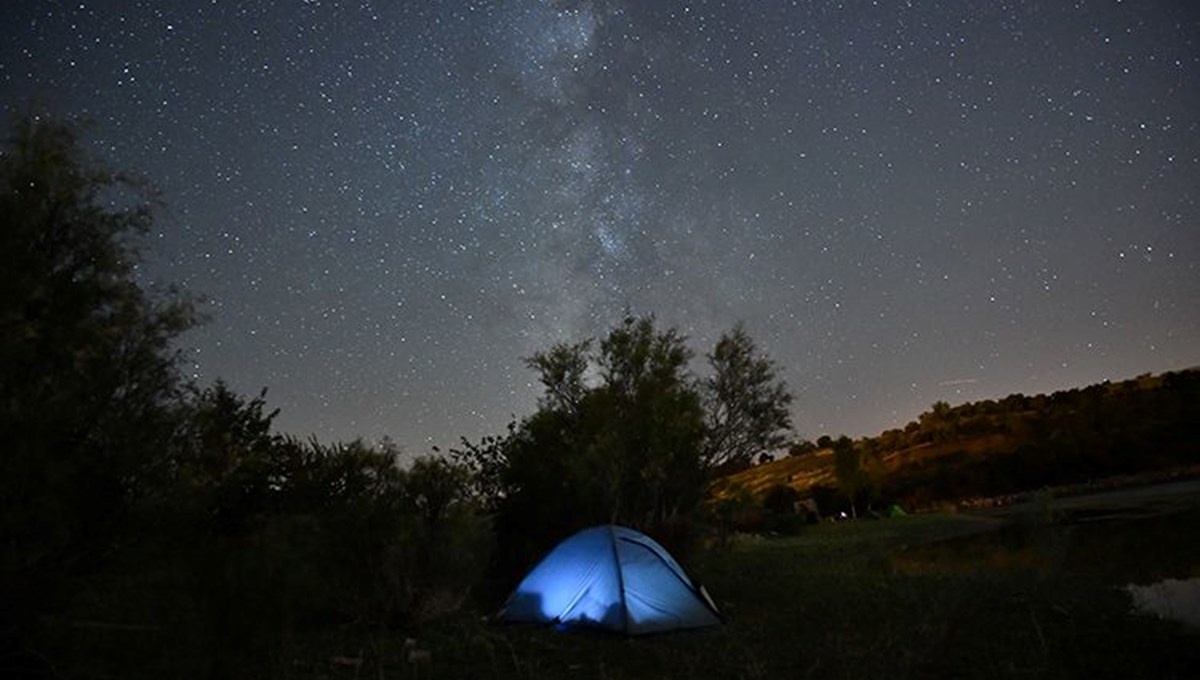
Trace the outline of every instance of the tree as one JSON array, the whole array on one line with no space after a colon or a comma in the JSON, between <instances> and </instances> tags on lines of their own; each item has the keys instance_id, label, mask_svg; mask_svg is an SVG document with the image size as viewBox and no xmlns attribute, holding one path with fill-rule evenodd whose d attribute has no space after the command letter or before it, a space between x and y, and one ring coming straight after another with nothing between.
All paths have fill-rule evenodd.
<instances>
[{"instance_id":1,"label":"tree","mask_svg":"<svg viewBox=\"0 0 1200 680\"><path fill-rule=\"evenodd\" d=\"M155 205L153 193L143 184L87 159L71 126L34 115L18 122L0 160L0 437L0 497L5 499L0 517L0 610L27 614L26 599L36 596L43 607L70 573L95 567L118 529L121 517L144 490L177 423L174 408L184 390L173 340L197 321L191 302L175 289L149 290L138 281L136 240L151 228Z\"/></svg>"},{"instance_id":2,"label":"tree","mask_svg":"<svg viewBox=\"0 0 1200 680\"><path fill-rule=\"evenodd\" d=\"M446 521L449 510L467 497L467 469L451 459L432 456L423 456L415 459L408 473L408 484L412 491L412 500L419 517L431 535L436 536L442 523Z\"/></svg>"},{"instance_id":3,"label":"tree","mask_svg":"<svg viewBox=\"0 0 1200 680\"><path fill-rule=\"evenodd\" d=\"M699 455L705 428L701 400L686 367L692 355L683 338L675 329L657 330L654 317L626 318L601 341L598 362L602 383L594 392L599 437L596 453L614 462L612 481L617 492L612 501L614 519L624 518L643 528L659 524L667 518L690 510L699 501L706 478Z\"/></svg>"},{"instance_id":4,"label":"tree","mask_svg":"<svg viewBox=\"0 0 1200 680\"><path fill-rule=\"evenodd\" d=\"M857 518L857 506L864 501L869 505L878 495L882 485L884 470L883 463L866 442L857 444L848 437L843 435L833 442L835 477L838 489L849 501L852 516Z\"/></svg>"},{"instance_id":5,"label":"tree","mask_svg":"<svg viewBox=\"0 0 1200 680\"><path fill-rule=\"evenodd\" d=\"M818 447L811 441L802 438L791 443L788 448L788 456L793 457L797 457L811 455L816 453Z\"/></svg>"},{"instance_id":6,"label":"tree","mask_svg":"<svg viewBox=\"0 0 1200 680\"><path fill-rule=\"evenodd\" d=\"M171 466L175 479L163 488L168 495L159 504L188 510L200 519L194 530L231 535L240 534L274 503L281 487L290 486L303 461L284 459L287 454L300 455L300 447L284 447L281 439L271 433L271 425L279 410L266 411L265 390L249 401L233 391L220 379L212 387L204 390L187 406L173 445Z\"/></svg>"},{"instance_id":7,"label":"tree","mask_svg":"<svg viewBox=\"0 0 1200 680\"><path fill-rule=\"evenodd\" d=\"M513 445L517 440L517 422L509 422L506 435L490 435L482 437L478 444L463 437L460 441L459 448L454 448L449 451L450 457L466 471L466 487L464 492L467 497L485 511L495 512L504 498L507 492L505 475L511 460L510 452Z\"/></svg>"},{"instance_id":8,"label":"tree","mask_svg":"<svg viewBox=\"0 0 1200 680\"><path fill-rule=\"evenodd\" d=\"M705 445L705 463L711 467L727 464L746 465L762 454L784 446L792 426L789 409L792 398L785 383L777 377L775 364L768 358L759 356L752 340L739 322L730 332L723 335L708 358L713 374L704 382L708 433Z\"/></svg>"},{"instance_id":9,"label":"tree","mask_svg":"<svg viewBox=\"0 0 1200 680\"><path fill-rule=\"evenodd\" d=\"M452 454L475 476L474 490L494 511L503 568L515 569L572 531L594 523L617 522L655 531L692 511L703 495L708 476L700 455L705 428L701 399L687 367L692 355L675 329L657 329L653 317L627 317L596 343L586 341L572 345L557 345L526 360L546 389L537 412L510 427L508 436L488 438L476 446L467 442ZM595 375L594 385L585 383L585 375Z\"/></svg>"},{"instance_id":10,"label":"tree","mask_svg":"<svg viewBox=\"0 0 1200 680\"><path fill-rule=\"evenodd\" d=\"M536 353L525 360L526 366L538 373L539 379L545 389L545 393L540 402L540 407L551 410L561 410L576 412L587 392L584 380L588 367L591 340L586 340L576 344L559 343L553 346L548 351Z\"/></svg>"},{"instance_id":11,"label":"tree","mask_svg":"<svg viewBox=\"0 0 1200 680\"><path fill-rule=\"evenodd\" d=\"M843 435L833 442L833 448L835 471L835 476L838 488L848 500L850 504L852 516L856 517L856 504L863 487L862 470L862 458L861 453L850 438Z\"/></svg>"},{"instance_id":12,"label":"tree","mask_svg":"<svg viewBox=\"0 0 1200 680\"><path fill-rule=\"evenodd\" d=\"M929 441L942 442L951 438L955 432L956 422L956 412L947 402L939 400L932 405L929 411L921 414L919 418L921 434Z\"/></svg>"}]
</instances>

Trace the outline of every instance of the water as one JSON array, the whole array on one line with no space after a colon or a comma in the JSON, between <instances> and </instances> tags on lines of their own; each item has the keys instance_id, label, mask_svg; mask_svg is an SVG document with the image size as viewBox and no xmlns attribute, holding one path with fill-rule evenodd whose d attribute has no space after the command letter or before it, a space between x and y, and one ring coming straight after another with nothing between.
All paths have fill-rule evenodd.
<instances>
[{"instance_id":1,"label":"water","mask_svg":"<svg viewBox=\"0 0 1200 680\"><path fill-rule=\"evenodd\" d=\"M1022 508L1008 515L1009 523L998 531L932 544L908 554L904 559L911 563L935 566L939 569L1035 570L1102 583L1128 594L1132 611L1181 622L1193 630L1200 630L1200 541L1194 540L1200 523L1200 497L1194 480L1185 484L1167 485L1087 497L1049 501L1045 507Z\"/></svg>"},{"instance_id":2,"label":"water","mask_svg":"<svg viewBox=\"0 0 1200 680\"><path fill-rule=\"evenodd\" d=\"M1149 614L1181 622L1190 627L1200 630L1200 577L1181 579L1166 579L1147 585L1129 584L1126 589L1132 597L1134 609Z\"/></svg>"}]
</instances>

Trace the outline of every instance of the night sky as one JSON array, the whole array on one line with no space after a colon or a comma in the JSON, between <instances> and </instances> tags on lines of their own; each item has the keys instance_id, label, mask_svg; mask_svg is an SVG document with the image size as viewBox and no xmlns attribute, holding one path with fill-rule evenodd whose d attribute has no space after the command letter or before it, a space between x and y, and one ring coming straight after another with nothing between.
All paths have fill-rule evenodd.
<instances>
[{"instance_id":1,"label":"night sky","mask_svg":"<svg viewBox=\"0 0 1200 680\"><path fill-rule=\"evenodd\" d=\"M874 434L912 419L931 404L1043 392L1200 365L1200 3L1181 2L646 2L206 0L36 2L7 0L0 21L0 101L8 118L33 106L92 123L88 139L104 161L152 180L168 205L146 247L145 281L177 282L209 298L210 322L181 339L191 351L187 370L206 384L221 376L246 395L267 387L279 431L328 440L390 436L411 454L502 431L511 417L531 414L540 389L521 358L555 343L603 334L628 310L680 329L697 352L697 371L719 334L741 320L793 389L797 434Z\"/></svg>"}]
</instances>

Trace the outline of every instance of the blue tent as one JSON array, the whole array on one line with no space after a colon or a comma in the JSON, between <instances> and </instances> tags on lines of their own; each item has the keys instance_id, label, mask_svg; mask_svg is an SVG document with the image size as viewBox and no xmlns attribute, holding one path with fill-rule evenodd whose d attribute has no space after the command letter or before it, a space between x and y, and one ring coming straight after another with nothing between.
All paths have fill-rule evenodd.
<instances>
[{"instance_id":1,"label":"blue tent","mask_svg":"<svg viewBox=\"0 0 1200 680\"><path fill-rule=\"evenodd\" d=\"M510 597L501 617L503 621L594 627L633 635L718 625L720 617L714 604L702 587L698 587L661 545L638 531L614 525L606 525L583 530L560 543L524 578Z\"/></svg>"}]
</instances>

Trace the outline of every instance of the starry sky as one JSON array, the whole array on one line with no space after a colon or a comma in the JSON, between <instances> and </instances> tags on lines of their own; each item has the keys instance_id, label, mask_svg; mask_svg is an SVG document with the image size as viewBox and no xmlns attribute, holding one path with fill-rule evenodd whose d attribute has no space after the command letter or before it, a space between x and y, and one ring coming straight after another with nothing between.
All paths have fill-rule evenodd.
<instances>
[{"instance_id":1,"label":"starry sky","mask_svg":"<svg viewBox=\"0 0 1200 680\"><path fill-rule=\"evenodd\" d=\"M98 158L151 179L167 204L146 246L146 283L173 281L207 297L210 322L180 339L190 350L187 370L205 384L221 376L246 395L268 386L278 431L328 440L390 436L412 455L503 430L511 418L531 414L540 389L521 359L553 343L601 335L629 310L681 330L697 353L696 371L720 334L740 319L792 388L797 434L873 434L909 421L932 404L1030 394L1200 365L1200 3L1139 1L722 2L383 0L7 0L0 24L0 102L8 119L34 106L91 123L88 141Z\"/></svg>"}]
</instances>

